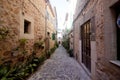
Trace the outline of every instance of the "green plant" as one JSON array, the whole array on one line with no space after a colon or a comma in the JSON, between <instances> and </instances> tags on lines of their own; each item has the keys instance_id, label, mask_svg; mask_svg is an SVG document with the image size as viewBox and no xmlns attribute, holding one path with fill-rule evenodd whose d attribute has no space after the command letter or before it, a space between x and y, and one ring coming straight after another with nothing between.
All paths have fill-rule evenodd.
<instances>
[{"instance_id":1,"label":"green plant","mask_svg":"<svg viewBox=\"0 0 120 80\"><path fill-rule=\"evenodd\" d=\"M44 48L43 43L45 42L41 41L38 41L34 43L34 48L43 49Z\"/></svg>"},{"instance_id":2,"label":"green plant","mask_svg":"<svg viewBox=\"0 0 120 80\"><path fill-rule=\"evenodd\" d=\"M6 28L0 28L0 40L1 40L5 39L8 35L9 34L9 30Z\"/></svg>"},{"instance_id":3,"label":"green plant","mask_svg":"<svg viewBox=\"0 0 120 80\"><path fill-rule=\"evenodd\" d=\"M9 69L8 68L7 66L3 66L5 67L1 66L0 69L0 77L1 77L7 74Z\"/></svg>"},{"instance_id":4,"label":"green plant","mask_svg":"<svg viewBox=\"0 0 120 80\"><path fill-rule=\"evenodd\" d=\"M24 80L39 67L39 65L42 65L43 63L47 58L46 59L46 54L45 53L41 53L43 54L39 57L37 57L33 54L32 54L29 56L28 56L26 61L28 61L24 63L20 63L20 62L15 65L13 65L15 66L11 68L11 66L10 68L8 64L7 66L5 65L1 65L0 68L0 80ZM52 51L53 53L56 47L55 47L50 50L50 54L49 57L52 53ZM16 47L15 50L18 50Z\"/></svg>"},{"instance_id":5,"label":"green plant","mask_svg":"<svg viewBox=\"0 0 120 80\"><path fill-rule=\"evenodd\" d=\"M51 53L53 53L55 51L56 47L54 47L50 49Z\"/></svg>"},{"instance_id":6,"label":"green plant","mask_svg":"<svg viewBox=\"0 0 120 80\"><path fill-rule=\"evenodd\" d=\"M51 58L49 57L53 54L57 47L55 46L52 48L47 52L46 53L46 57L49 58Z\"/></svg>"},{"instance_id":7,"label":"green plant","mask_svg":"<svg viewBox=\"0 0 120 80\"><path fill-rule=\"evenodd\" d=\"M26 64L23 65L20 65L20 64L10 69L7 68L9 67L2 66L4 67L0 67L0 76L1 74L0 79L3 80L24 80L25 78L36 70L36 66L37 68L39 64L39 59L35 57L33 58L32 56L30 60L29 58L30 62L29 60Z\"/></svg>"},{"instance_id":8,"label":"green plant","mask_svg":"<svg viewBox=\"0 0 120 80\"><path fill-rule=\"evenodd\" d=\"M19 41L21 45L25 45L25 44L27 41L27 39L23 38L24 39L20 39Z\"/></svg>"},{"instance_id":9,"label":"green plant","mask_svg":"<svg viewBox=\"0 0 120 80\"><path fill-rule=\"evenodd\" d=\"M58 47L59 45L56 40L55 42L55 47Z\"/></svg>"},{"instance_id":10,"label":"green plant","mask_svg":"<svg viewBox=\"0 0 120 80\"><path fill-rule=\"evenodd\" d=\"M6 78L9 74L10 68L11 70L10 64L3 63L5 64L0 65L0 77L2 80L6 80Z\"/></svg>"},{"instance_id":11,"label":"green plant","mask_svg":"<svg viewBox=\"0 0 120 80\"><path fill-rule=\"evenodd\" d=\"M67 48L67 52L69 49L69 38L65 40L62 42L63 48L64 46L66 50Z\"/></svg>"},{"instance_id":12,"label":"green plant","mask_svg":"<svg viewBox=\"0 0 120 80\"><path fill-rule=\"evenodd\" d=\"M43 63L47 58L46 59L46 55L47 54L43 53L42 54L38 59L40 64L44 64Z\"/></svg>"}]
</instances>

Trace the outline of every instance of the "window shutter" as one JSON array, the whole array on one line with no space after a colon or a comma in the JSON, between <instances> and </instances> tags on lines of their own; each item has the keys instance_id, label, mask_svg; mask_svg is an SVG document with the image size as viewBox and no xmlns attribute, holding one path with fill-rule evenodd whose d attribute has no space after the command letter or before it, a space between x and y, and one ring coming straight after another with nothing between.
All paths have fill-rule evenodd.
<instances>
[{"instance_id":1,"label":"window shutter","mask_svg":"<svg viewBox=\"0 0 120 80\"><path fill-rule=\"evenodd\" d=\"M55 40L55 33L52 33L52 40Z\"/></svg>"}]
</instances>

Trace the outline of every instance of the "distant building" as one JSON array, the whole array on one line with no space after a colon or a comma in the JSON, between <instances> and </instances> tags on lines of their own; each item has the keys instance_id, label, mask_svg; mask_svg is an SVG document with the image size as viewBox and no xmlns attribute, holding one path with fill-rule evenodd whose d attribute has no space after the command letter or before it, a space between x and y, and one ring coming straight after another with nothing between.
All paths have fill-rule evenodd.
<instances>
[{"instance_id":1,"label":"distant building","mask_svg":"<svg viewBox=\"0 0 120 80\"><path fill-rule=\"evenodd\" d=\"M54 7L54 11L55 17L54 23L56 32L55 35L56 40L57 40L57 36L58 32L57 33L58 27L58 21L57 14L56 7Z\"/></svg>"},{"instance_id":2,"label":"distant building","mask_svg":"<svg viewBox=\"0 0 120 80\"><path fill-rule=\"evenodd\" d=\"M46 50L48 48L49 49L53 48L55 43L55 41L56 37L55 39L56 34L56 30L57 26L56 23L57 25L56 18L57 16L55 15L57 15L51 5L49 1L47 2L46 11L46 24L45 22L46 26L45 25L46 29L46 39L49 39L47 40L46 41Z\"/></svg>"},{"instance_id":3,"label":"distant building","mask_svg":"<svg viewBox=\"0 0 120 80\"><path fill-rule=\"evenodd\" d=\"M70 38L70 34L72 33L73 34L72 30L73 32L73 20L74 12L76 4L76 1L78 0L67 0L69 5L68 4L68 8L65 18L64 25L63 25L65 28L63 32L63 40L67 40L65 39Z\"/></svg>"}]
</instances>

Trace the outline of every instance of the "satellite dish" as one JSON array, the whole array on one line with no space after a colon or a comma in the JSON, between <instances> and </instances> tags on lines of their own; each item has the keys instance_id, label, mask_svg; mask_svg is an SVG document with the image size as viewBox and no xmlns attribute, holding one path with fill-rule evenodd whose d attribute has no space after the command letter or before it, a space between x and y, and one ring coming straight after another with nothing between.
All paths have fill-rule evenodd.
<instances>
[{"instance_id":1,"label":"satellite dish","mask_svg":"<svg viewBox=\"0 0 120 80\"><path fill-rule=\"evenodd\" d=\"M120 13L117 19L117 24L120 29Z\"/></svg>"}]
</instances>

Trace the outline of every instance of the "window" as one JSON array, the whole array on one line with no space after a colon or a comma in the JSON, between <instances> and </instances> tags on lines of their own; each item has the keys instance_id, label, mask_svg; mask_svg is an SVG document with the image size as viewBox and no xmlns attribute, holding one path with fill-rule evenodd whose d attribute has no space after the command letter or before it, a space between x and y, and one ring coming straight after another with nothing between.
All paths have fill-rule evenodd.
<instances>
[{"instance_id":1,"label":"window","mask_svg":"<svg viewBox=\"0 0 120 80\"><path fill-rule=\"evenodd\" d=\"M31 22L30 22L26 20L24 20L24 33L27 34L25 33L29 34L30 32Z\"/></svg>"},{"instance_id":2,"label":"window","mask_svg":"<svg viewBox=\"0 0 120 80\"><path fill-rule=\"evenodd\" d=\"M21 13L20 22L20 38L33 39L34 39L34 18L28 15L24 15L24 17Z\"/></svg>"}]
</instances>

